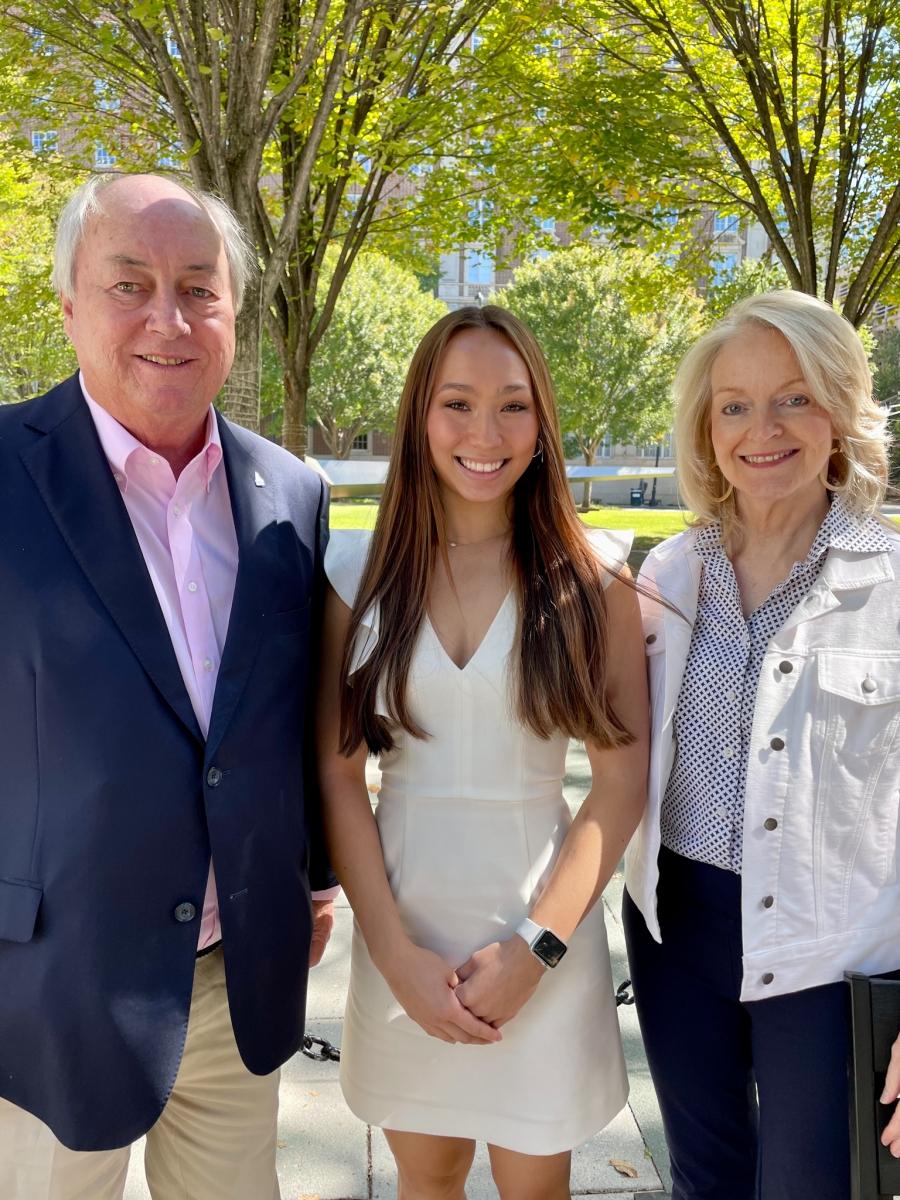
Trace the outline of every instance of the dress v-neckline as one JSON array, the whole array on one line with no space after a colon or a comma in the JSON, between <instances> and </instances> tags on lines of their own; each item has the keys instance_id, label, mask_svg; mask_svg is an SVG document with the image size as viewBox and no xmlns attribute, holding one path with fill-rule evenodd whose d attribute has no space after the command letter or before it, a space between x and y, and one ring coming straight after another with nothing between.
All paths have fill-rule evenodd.
<instances>
[{"instance_id":1,"label":"dress v-neckline","mask_svg":"<svg viewBox=\"0 0 900 1200\"><path fill-rule=\"evenodd\" d=\"M425 619L440 652L450 666L459 674L465 673L479 655L490 638L513 594L512 586L504 596L481 640L467 661L460 667L446 649L426 610Z\"/></svg>"}]
</instances>

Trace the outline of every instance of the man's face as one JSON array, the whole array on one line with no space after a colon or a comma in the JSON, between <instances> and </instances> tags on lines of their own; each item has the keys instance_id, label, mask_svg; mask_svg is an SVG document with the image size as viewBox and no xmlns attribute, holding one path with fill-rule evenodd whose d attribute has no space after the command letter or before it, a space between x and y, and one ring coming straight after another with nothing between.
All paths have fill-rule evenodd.
<instances>
[{"instance_id":1,"label":"man's face","mask_svg":"<svg viewBox=\"0 0 900 1200\"><path fill-rule=\"evenodd\" d=\"M137 437L150 446L176 445L197 435L209 406L227 377L233 360L235 311L228 265L222 240L203 209L173 182L151 176L135 176L116 181L100 193L102 213L90 219L76 255L73 299L63 301L65 329L74 346L89 394Z\"/></svg>"}]
</instances>

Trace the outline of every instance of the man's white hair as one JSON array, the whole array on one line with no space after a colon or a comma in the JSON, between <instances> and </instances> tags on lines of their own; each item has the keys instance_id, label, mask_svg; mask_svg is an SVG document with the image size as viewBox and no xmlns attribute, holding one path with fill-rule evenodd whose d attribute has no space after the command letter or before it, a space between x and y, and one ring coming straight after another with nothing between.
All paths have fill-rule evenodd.
<instances>
[{"instance_id":1,"label":"man's white hair","mask_svg":"<svg viewBox=\"0 0 900 1200\"><path fill-rule=\"evenodd\" d=\"M130 177L126 173L106 172L92 176L73 193L61 212L57 226L52 277L53 288L62 299L72 300L74 295L76 254L90 219L103 213L102 194L105 189L119 180ZM229 270L236 313L240 310L248 282L258 267L254 249L246 233L230 207L217 196L197 190L170 175L154 175L174 184L194 200L205 212L222 239Z\"/></svg>"}]
</instances>

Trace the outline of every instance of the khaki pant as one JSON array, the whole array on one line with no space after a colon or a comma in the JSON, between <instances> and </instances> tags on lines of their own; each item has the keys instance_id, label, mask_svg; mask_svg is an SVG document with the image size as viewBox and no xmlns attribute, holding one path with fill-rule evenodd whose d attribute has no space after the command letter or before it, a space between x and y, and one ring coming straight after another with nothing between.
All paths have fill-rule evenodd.
<instances>
[{"instance_id":1,"label":"khaki pant","mask_svg":"<svg viewBox=\"0 0 900 1200\"><path fill-rule=\"evenodd\" d=\"M263 1077L252 1075L242 1063L235 1044L226 997L223 955L220 949L197 960L185 1051L172 1093L159 1120L146 1134L145 1171L153 1200L280 1200L275 1165L279 1072ZM0 1099L0 1197L4 1200L122 1200L131 1147L111 1151L81 1152L65 1149L43 1122L21 1109Z\"/></svg>"}]
</instances>

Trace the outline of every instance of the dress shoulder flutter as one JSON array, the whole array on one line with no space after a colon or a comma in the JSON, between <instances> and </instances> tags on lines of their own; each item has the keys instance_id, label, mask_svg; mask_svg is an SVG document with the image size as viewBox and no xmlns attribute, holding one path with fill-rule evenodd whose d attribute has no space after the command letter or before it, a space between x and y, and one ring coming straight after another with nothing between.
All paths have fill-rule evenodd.
<instances>
[{"instance_id":1,"label":"dress shoulder flutter","mask_svg":"<svg viewBox=\"0 0 900 1200\"><path fill-rule=\"evenodd\" d=\"M562 793L567 739L561 734L542 741L520 723L511 704L508 671L518 627L515 596L508 594L472 659L460 670L449 657L425 617L408 675L411 716L431 735L423 741L398 730L395 749L381 758L382 781L376 816L387 873L405 928L414 942L441 955L452 966L461 965L476 949L510 936L544 887L572 819ZM359 929L354 927L340 1082L349 1107L362 1120L385 1128L474 1139L530 1154L552 1154L575 1147L605 1126L627 1101L627 1086L601 901L575 931L562 964L543 978L535 994L505 1028L499 1045L447 1044L426 1034L402 1009L371 960ZM361 532L335 531L324 562L332 586L349 606L353 604L370 538ZM626 558L629 539L593 530L590 538L602 560L615 568ZM378 613L365 613L352 660L356 669L372 651L378 636Z\"/></svg>"}]
</instances>

